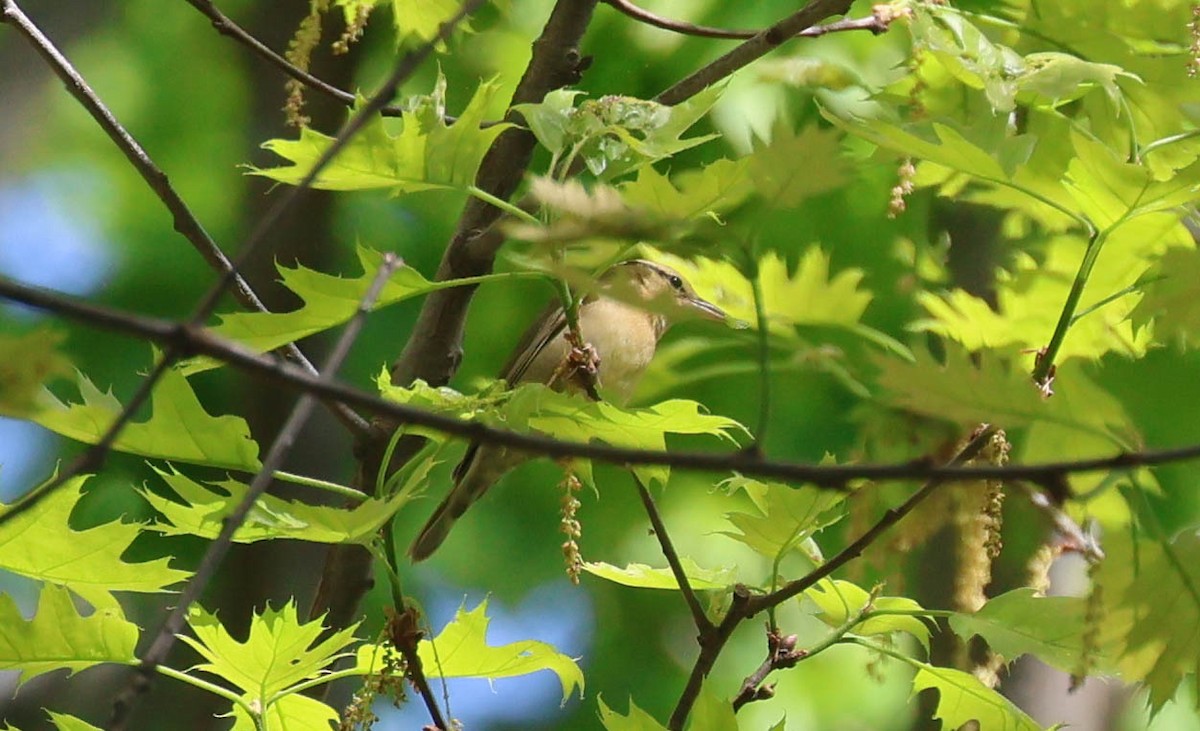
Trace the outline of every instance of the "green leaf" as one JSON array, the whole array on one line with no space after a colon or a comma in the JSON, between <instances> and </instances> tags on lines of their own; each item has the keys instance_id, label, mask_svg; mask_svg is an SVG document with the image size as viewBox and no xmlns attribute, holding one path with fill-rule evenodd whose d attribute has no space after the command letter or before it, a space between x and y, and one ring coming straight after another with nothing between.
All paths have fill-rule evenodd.
<instances>
[{"instance_id":1,"label":"green leaf","mask_svg":"<svg viewBox=\"0 0 1200 731\"><path fill-rule=\"evenodd\" d=\"M629 564L622 568L603 562L584 562L582 566L584 570L600 578L626 586L641 588L678 590L679 586L670 568L653 568L645 564L635 563ZM681 557L680 562L693 590L724 590L733 583L734 570L730 568L716 569L704 569L697 565L694 560L687 557Z\"/></svg>"},{"instance_id":2,"label":"green leaf","mask_svg":"<svg viewBox=\"0 0 1200 731\"><path fill-rule=\"evenodd\" d=\"M666 449L666 433L716 436L736 445L732 432L749 433L740 423L727 417L705 413L702 405L694 401L675 399L640 408L621 408L607 401L593 402L575 395L555 392L540 384L525 384L514 390L504 409L503 417L508 428L522 431L531 430L557 439L587 443L594 439L616 446L661 451ZM669 476L669 467L648 465L632 468L644 481L666 483ZM581 467L582 476L590 481L590 468Z\"/></svg>"},{"instance_id":3,"label":"green leaf","mask_svg":"<svg viewBox=\"0 0 1200 731\"><path fill-rule=\"evenodd\" d=\"M73 716L47 711L47 712L57 731L103 731L101 729Z\"/></svg>"},{"instance_id":4,"label":"green leaf","mask_svg":"<svg viewBox=\"0 0 1200 731\"><path fill-rule=\"evenodd\" d=\"M1185 530L1170 541L1132 541L1127 532L1119 529L1105 535L1105 551L1116 557L1130 557L1125 561L1103 561L1099 578L1104 604L1101 647L1114 647L1122 677L1130 682L1141 681L1148 687L1151 710L1155 713L1174 696L1180 684L1200 671L1200 600L1200 537L1194 529Z\"/></svg>"},{"instance_id":5,"label":"green leaf","mask_svg":"<svg viewBox=\"0 0 1200 731\"><path fill-rule=\"evenodd\" d=\"M52 379L69 376L72 371L69 361L57 351L64 338L62 334L43 328L20 335L0 334L0 414L21 418L36 407L41 393L43 384Z\"/></svg>"},{"instance_id":6,"label":"green leaf","mask_svg":"<svg viewBox=\"0 0 1200 731\"><path fill-rule=\"evenodd\" d=\"M128 423L114 442L113 449L147 457L252 472L259 470L258 447L251 437L248 425L242 418L230 415L212 416L205 409L182 373L168 367L151 395L151 418L146 421ZM76 378L83 403L63 404L47 392L39 409L29 419L61 435L89 444L95 444L121 412L122 406L111 392L102 392L81 372Z\"/></svg>"},{"instance_id":7,"label":"green leaf","mask_svg":"<svg viewBox=\"0 0 1200 731\"><path fill-rule=\"evenodd\" d=\"M12 596L0 592L0 670L17 670L17 686L40 675L65 668L72 673L105 663L136 665L138 660L134 654L139 633L137 626L126 620L119 606L114 602L97 609L85 618L77 610L67 589L46 583L41 589L37 608L31 620L24 620Z\"/></svg>"},{"instance_id":8,"label":"green leaf","mask_svg":"<svg viewBox=\"0 0 1200 731\"><path fill-rule=\"evenodd\" d=\"M820 530L838 521L842 516L841 506L846 497L845 493L833 490L823 490L807 485L794 488L785 484L761 482L750 478L738 476L721 483L730 490L744 489L757 506L757 513L739 512L727 513L725 517L735 530L722 533L748 546L757 552L772 559L778 558L802 546Z\"/></svg>"},{"instance_id":9,"label":"green leaf","mask_svg":"<svg viewBox=\"0 0 1200 731\"><path fill-rule=\"evenodd\" d=\"M988 731L1043 731L1039 725L1010 701L978 680L975 676L955 669L938 667L910 660L918 669L913 681L913 696L923 690L931 688L938 690L938 701L933 717L941 722L944 729L956 729L971 721L977 721L980 729Z\"/></svg>"},{"instance_id":10,"label":"green leaf","mask_svg":"<svg viewBox=\"0 0 1200 731\"><path fill-rule=\"evenodd\" d=\"M340 717L337 711L319 700L296 692L282 697L268 707L264 716L264 727L268 729L282 729L286 731L326 731L337 726ZM231 731L260 731L255 721L240 704L232 704L232 714L235 720ZM246 700L251 703L254 699L247 696Z\"/></svg>"},{"instance_id":11,"label":"green leaf","mask_svg":"<svg viewBox=\"0 0 1200 731\"><path fill-rule=\"evenodd\" d=\"M370 498L350 509L311 504L264 495L257 500L246 521L234 534L234 542L246 543L274 539L291 539L322 543L344 543L369 544L386 521L421 492L436 461L427 457L408 477L404 485L386 500ZM246 484L232 480L202 484L173 469L166 471L151 466L183 502L169 499L144 488L139 492L167 521L153 523L148 528L167 535L195 535L214 540L222 529L225 519L241 502L248 488Z\"/></svg>"},{"instance_id":12,"label":"green leaf","mask_svg":"<svg viewBox=\"0 0 1200 731\"><path fill-rule=\"evenodd\" d=\"M206 661L193 667L189 672L201 671L222 678L246 693L249 699L266 708L276 695L301 682L319 677L327 673L328 666L336 660L351 654L346 648L355 641L353 635L358 623L321 639L325 633L320 619L305 623L299 621L295 601L289 601L279 610L268 608L252 617L247 639L243 642L237 640L221 625L216 616L195 605L189 608L188 623L195 637L181 635L180 639L195 649Z\"/></svg>"},{"instance_id":13,"label":"green leaf","mask_svg":"<svg viewBox=\"0 0 1200 731\"><path fill-rule=\"evenodd\" d=\"M188 577L189 573L169 568L169 559L164 558L138 563L128 563L119 558L141 532L140 526L115 521L81 531L73 530L69 524L70 514L81 497L81 488L87 477L70 478L55 492L32 508L8 522L0 530L0 568L38 580L66 586L95 606L114 606L110 591L157 592Z\"/></svg>"},{"instance_id":14,"label":"green leaf","mask_svg":"<svg viewBox=\"0 0 1200 731\"><path fill-rule=\"evenodd\" d=\"M1084 598L1059 596L1050 597L1038 595L1034 589L1026 587L1014 590L991 599L974 614L957 613L949 619L951 629L966 641L977 634L986 640L991 649L1010 662L1026 654L1032 654L1047 664L1068 673L1075 673L1083 666L1086 602Z\"/></svg>"},{"instance_id":15,"label":"green leaf","mask_svg":"<svg viewBox=\"0 0 1200 731\"><path fill-rule=\"evenodd\" d=\"M445 78L439 75L431 95L410 100L398 134L390 135L382 117L370 121L319 175L313 184L314 188L343 191L385 188L397 195L437 189L465 191L473 185L479 162L497 136L512 125L498 124L481 129L480 125L500 85L496 80L482 83L453 125L445 124ZM304 127L298 140L272 139L262 146L288 161L289 165L270 168L249 167L251 172L293 186L304 178L317 160L330 145L334 138Z\"/></svg>"},{"instance_id":16,"label":"green leaf","mask_svg":"<svg viewBox=\"0 0 1200 731\"><path fill-rule=\"evenodd\" d=\"M648 166L640 168L635 179L621 183L619 187L622 198L629 206L651 212L663 218L684 221L700 218L711 219L739 205L755 191L749 175L750 162L747 157L736 160L720 159L700 169L689 169L669 177Z\"/></svg>"},{"instance_id":17,"label":"green leaf","mask_svg":"<svg viewBox=\"0 0 1200 731\"><path fill-rule=\"evenodd\" d=\"M630 699L628 715L621 715L607 706L602 697L598 697L597 702L601 721L606 731L666 731L666 727L658 722L649 714L638 707Z\"/></svg>"},{"instance_id":18,"label":"green leaf","mask_svg":"<svg viewBox=\"0 0 1200 731\"><path fill-rule=\"evenodd\" d=\"M883 333L863 325L860 320L874 295L859 287L865 273L856 267L830 275L830 257L816 245L806 250L793 274L789 274L787 262L775 252L768 252L756 265L770 332L794 344L802 341L796 327L818 326L844 329L904 357L911 357L906 347ZM757 328L752 282L733 263L702 257L685 259L645 247L649 257L677 269L701 296L722 307L731 318Z\"/></svg>"},{"instance_id":19,"label":"green leaf","mask_svg":"<svg viewBox=\"0 0 1200 731\"><path fill-rule=\"evenodd\" d=\"M711 690L711 684L704 684L701 689L688 719L687 731L737 731L739 725L732 704L729 700L718 695Z\"/></svg>"},{"instance_id":20,"label":"green leaf","mask_svg":"<svg viewBox=\"0 0 1200 731\"><path fill-rule=\"evenodd\" d=\"M1152 323L1155 340L1161 342L1178 342L1181 346L1194 347L1200 340L1200 251L1195 248L1173 248L1166 253L1157 267L1159 274L1155 280L1145 285L1145 294L1131 311L1130 318L1135 328L1143 328Z\"/></svg>"},{"instance_id":21,"label":"green leaf","mask_svg":"<svg viewBox=\"0 0 1200 731\"><path fill-rule=\"evenodd\" d=\"M487 604L485 600L468 612L460 608L451 622L432 640L422 640L418 646L418 652L427 676L431 678L478 677L493 679L524 675L542 670L550 670L557 675L562 686L564 704L577 688L582 698L584 677L577 663L548 644L531 640L520 641L496 647L485 643L489 620L486 614ZM366 645L358 649L358 670L366 675L380 672L387 649L376 645Z\"/></svg>"},{"instance_id":22,"label":"green leaf","mask_svg":"<svg viewBox=\"0 0 1200 731\"><path fill-rule=\"evenodd\" d=\"M517 105L513 108L524 117L540 143L553 153L552 167L579 159L598 179L610 180L712 139L713 135L683 139L682 135L700 119L715 104L725 85L715 85L676 106L670 107L648 100L612 95L593 100L584 100L574 107L576 92L565 91L551 92L542 103Z\"/></svg>"},{"instance_id":23,"label":"green leaf","mask_svg":"<svg viewBox=\"0 0 1200 731\"><path fill-rule=\"evenodd\" d=\"M770 144L756 140L753 154L749 158L749 174L757 193L773 205L794 206L813 196L841 187L849 179L848 166L841 153L840 135L834 131L822 129L815 125L808 126L797 134L788 126L780 124L775 127Z\"/></svg>"},{"instance_id":24,"label":"green leaf","mask_svg":"<svg viewBox=\"0 0 1200 731\"><path fill-rule=\"evenodd\" d=\"M1121 447L1131 440L1132 427L1119 403L1094 385L1077 364L1069 364L1059 372L1057 381L1060 385L1054 397L1044 399L1023 366L987 352L974 356L960 348L946 348L944 365L938 363L924 350L918 351L914 363L882 358L875 360L881 368L879 383L891 405L918 414L963 425L985 422L1001 424L1007 429L1043 422L1104 439L1111 445Z\"/></svg>"},{"instance_id":25,"label":"green leaf","mask_svg":"<svg viewBox=\"0 0 1200 731\"><path fill-rule=\"evenodd\" d=\"M414 43L431 41L437 34L441 24L451 19L461 7L461 3L456 0L390 0L392 7L398 42L402 44L409 42ZM464 28L465 22L458 27Z\"/></svg>"},{"instance_id":26,"label":"green leaf","mask_svg":"<svg viewBox=\"0 0 1200 731\"><path fill-rule=\"evenodd\" d=\"M848 581L824 579L803 594L804 598L814 604L818 610L815 616L833 629L841 628L870 605L870 611L882 611L895 610L915 612L923 608L914 600L903 597L878 596L873 599L869 592ZM860 636L890 635L895 632L904 632L914 637L929 652L930 628L918 616L886 615L871 616L855 624L850 632Z\"/></svg>"},{"instance_id":27,"label":"green leaf","mask_svg":"<svg viewBox=\"0 0 1200 731\"><path fill-rule=\"evenodd\" d=\"M383 253L359 246L356 251L362 268L360 274L349 278L325 273L299 266L292 268L277 266L283 285L304 302L299 309L286 313L265 312L239 312L220 315L220 323L208 329L216 336L236 341L259 353L264 353L343 324L353 317L383 263ZM397 268L383 288L374 305L375 310L440 289L457 286L457 281L429 282L417 270L405 265ZM221 365L220 361L205 357L196 357L183 362L177 367L188 375Z\"/></svg>"}]
</instances>

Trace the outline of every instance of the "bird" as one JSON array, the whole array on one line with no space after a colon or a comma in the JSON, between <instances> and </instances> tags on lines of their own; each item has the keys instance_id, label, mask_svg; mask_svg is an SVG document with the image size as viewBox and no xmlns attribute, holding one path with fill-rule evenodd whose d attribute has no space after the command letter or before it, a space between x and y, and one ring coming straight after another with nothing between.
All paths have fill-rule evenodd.
<instances>
[{"instance_id":1,"label":"bird","mask_svg":"<svg viewBox=\"0 0 1200 731\"><path fill-rule=\"evenodd\" d=\"M583 299L578 309L579 334L588 347L580 349L571 344L567 319L561 306L552 304L526 331L500 376L511 388L524 383L543 383L558 391L581 392L593 397L600 394L617 404L625 403L654 354L661 337L674 322L691 317L726 322L725 311L698 296L684 278L673 268L644 259L629 259L613 265L598 277L594 291ZM532 456L500 446L472 443L454 472L454 485L425 524L410 547L409 554L415 563L427 559L443 542L456 521L504 474ZM592 368L592 376L580 376L571 365Z\"/></svg>"}]
</instances>

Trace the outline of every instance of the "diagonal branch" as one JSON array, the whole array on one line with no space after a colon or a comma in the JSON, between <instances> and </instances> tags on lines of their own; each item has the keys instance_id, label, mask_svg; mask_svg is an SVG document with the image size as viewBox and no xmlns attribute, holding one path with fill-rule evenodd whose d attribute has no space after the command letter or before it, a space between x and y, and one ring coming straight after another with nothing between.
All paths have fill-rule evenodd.
<instances>
[{"instance_id":1,"label":"diagonal branch","mask_svg":"<svg viewBox=\"0 0 1200 731\"><path fill-rule=\"evenodd\" d=\"M143 656L134 679L114 704L114 715L109 727L113 731L126 728L130 714L138 697L149 689L150 679L158 666L162 664L184 626L189 608L199 597L213 576L232 544L235 533L242 527L255 504L271 483L274 472L279 469L318 402L312 393L305 393L300 397L263 461L262 467L252 480L242 500L222 522L221 531L207 549L194 575L187 584ZM388 253L353 318L346 327L323 366L318 379L331 382L360 334L367 315L400 260ZM439 728L446 728L435 705L431 712Z\"/></svg>"},{"instance_id":2,"label":"diagonal branch","mask_svg":"<svg viewBox=\"0 0 1200 731\"><path fill-rule=\"evenodd\" d=\"M264 44L220 11L211 0L185 0L210 20L214 28L220 33L237 41L296 81L347 106L352 106L356 101L356 95L332 85L293 64ZM388 117L398 117L403 115L403 108L397 105L386 105L380 108L380 115Z\"/></svg>"},{"instance_id":3,"label":"diagonal branch","mask_svg":"<svg viewBox=\"0 0 1200 731\"><path fill-rule=\"evenodd\" d=\"M627 0L603 0L604 3L625 15L641 23L664 30L685 35L721 39L749 39L759 34L762 30L728 29L694 24L689 22L670 19L653 13ZM807 27L794 35L805 37L816 37L836 32L867 30L875 34L885 33L890 22L874 12L871 16L834 22L829 24Z\"/></svg>"},{"instance_id":4,"label":"diagonal branch","mask_svg":"<svg viewBox=\"0 0 1200 731\"><path fill-rule=\"evenodd\" d=\"M670 107L688 99L765 55L804 30L831 16L846 14L851 4L851 0L813 0L805 7L762 31L659 94L654 100Z\"/></svg>"},{"instance_id":5,"label":"diagonal branch","mask_svg":"<svg viewBox=\"0 0 1200 731\"><path fill-rule=\"evenodd\" d=\"M753 596L741 585L735 592L733 601L726 615L714 631L702 634L699 640L700 650L688 680L668 723L670 731L681 730L699 694L703 681L708 675L725 645L737 627L744 621L763 611L770 609L801 593L860 555L862 551L923 501L949 479L933 476L902 504L890 510L858 538L829 560L805 576L789 583L769 594ZM984 425L947 465L952 467L961 465L976 456L991 440L997 430L996 426Z\"/></svg>"},{"instance_id":6,"label":"diagonal branch","mask_svg":"<svg viewBox=\"0 0 1200 731\"><path fill-rule=\"evenodd\" d=\"M12 24L33 46L64 84L69 93L83 106L114 143L172 215L175 230L185 237L215 271L227 276L233 274L232 291L237 300L250 311L267 312L267 308L246 280L235 272L230 261L172 186L167 176L154 162L145 150L120 123L68 60L13 1L5 0L0 18ZM334 414L355 434L362 434L368 427L366 421L343 405L333 407ZM296 344L292 343L281 349L286 357L312 373L317 371Z\"/></svg>"},{"instance_id":7,"label":"diagonal branch","mask_svg":"<svg viewBox=\"0 0 1200 731\"><path fill-rule=\"evenodd\" d=\"M660 545L691 614L698 630L702 635L712 631L713 625L704 612L683 568L652 496L647 487L634 471L630 472L638 488L639 495Z\"/></svg>"}]
</instances>

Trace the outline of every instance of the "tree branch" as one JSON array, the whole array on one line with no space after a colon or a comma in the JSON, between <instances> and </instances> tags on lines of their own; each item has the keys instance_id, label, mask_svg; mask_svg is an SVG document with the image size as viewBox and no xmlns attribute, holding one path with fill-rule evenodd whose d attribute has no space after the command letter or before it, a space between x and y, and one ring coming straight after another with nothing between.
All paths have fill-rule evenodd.
<instances>
[{"instance_id":1,"label":"tree branch","mask_svg":"<svg viewBox=\"0 0 1200 731\"><path fill-rule=\"evenodd\" d=\"M649 518L655 534L692 616L697 629L701 635L712 631L713 625L704 612L683 568L651 494L646 486L634 471L629 471L637 486L641 500Z\"/></svg>"},{"instance_id":2,"label":"tree branch","mask_svg":"<svg viewBox=\"0 0 1200 731\"><path fill-rule=\"evenodd\" d=\"M109 726L111 731L126 729L131 712L138 697L149 689L150 680L157 667L163 663L184 626L189 608L199 598L232 545L234 535L243 525L257 501L271 484L274 471L280 468L318 402L310 391L301 396L263 460L262 466L251 482L243 498L232 512L224 518L220 532L207 549L195 573L188 582L142 658L135 677L114 705L114 714ZM360 334L367 315L399 262L393 254L387 254L369 289L360 302L357 311L342 333L317 378L322 381L331 382ZM433 712L436 720L441 720L435 705Z\"/></svg>"},{"instance_id":3,"label":"tree branch","mask_svg":"<svg viewBox=\"0 0 1200 731\"><path fill-rule=\"evenodd\" d=\"M356 95L332 85L296 66L268 47L221 12L211 0L184 0L211 20L212 25L219 33L237 41L296 81L349 107L354 105L357 99ZM385 105L380 108L380 115L387 117L401 117L404 109L396 105Z\"/></svg>"},{"instance_id":4,"label":"tree branch","mask_svg":"<svg viewBox=\"0 0 1200 731\"><path fill-rule=\"evenodd\" d=\"M734 631L742 622L801 593L860 555L865 548L906 515L948 479L943 477L933 477L899 506L888 511L881 519L858 538L829 560L805 576L792 582L769 594L754 596L742 585L735 588L734 599L726 615L714 631L700 634L700 650L688 680L668 723L670 731L681 731L705 679ZM962 465L978 454L991 440L997 429L986 424L949 463L947 467Z\"/></svg>"},{"instance_id":5,"label":"tree branch","mask_svg":"<svg viewBox=\"0 0 1200 731\"><path fill-rule=\"evenodd\" d=\"M660 93L654 100L669 106L678 104L730 75L773 50L786 41L830 16L844 14L850 8L851 0L812 0L807 6L770 27L763 30L717 59Z\"/></svg>"},{"instance_id":6,"label":"tree branch","mask_svg":"<svg viewBox=\"0 0 1200 731\"><path fill-rule=\"evenodd\" d=\"M124 313L0 277L0 297L175 348L184 353L206 355L274 383L345 403L394 422L422 426L462 439L508 447L552 458L584 458L617 465L659 465L709 472L737 471L745 475L813 485L820 488L846 490L848 483L859 480L888 481L916 479L957 480L1025 480L1040 486L1057 501L1068 497L1064 480L1068 474L1121 470L1200 459L1200 443L1166 449L1126 452L1107 457L1029 464L961 466L957 464L935 465L923 459L901 463L818 465L766 459L741 451L724 453L644 450L597 443L573 442L501 429L386 400L345 383L326 381L272 356L259 354L195 326ZM0 516L0 526L9 518L19 503Z\"/></svg>"},{"instance_id":7,"label":"tree branch","mask_svg":"<svg viewBox=\"0 0 1200 731\"><path fill-rule=\"evenodd\" d=\"M627 0L602 0L606 4L632 19L647 25L679 34L720 39L751 39L763 30L728 29L699 25L666 18L644 9ZM798 32L794 36L816 37L836 32L867 30L877 35L887 31L891 20L873 12L871 16L834 22L829 24L808 27Z\"/></svg>"}]
</instances>

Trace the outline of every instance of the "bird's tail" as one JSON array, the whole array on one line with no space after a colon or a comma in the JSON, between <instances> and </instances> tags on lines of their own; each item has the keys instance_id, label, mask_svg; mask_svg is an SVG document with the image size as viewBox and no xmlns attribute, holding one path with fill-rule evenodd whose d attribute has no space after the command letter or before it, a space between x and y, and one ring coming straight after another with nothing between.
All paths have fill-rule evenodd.
<instances>
[{"instance_id":1,"label":"bird's tail","mask_svg":"<svg viewBox=\"0 0 1200 731\"><path fill-rule=\"evenodd\" d=\"M414 562L425 560L442 544L455 523L475 501L481 497L494 479L484 479L474 470L468 470L466 474L457 482L423 527L409 549L409 554Z\"/></svg>"}]
</instances>

